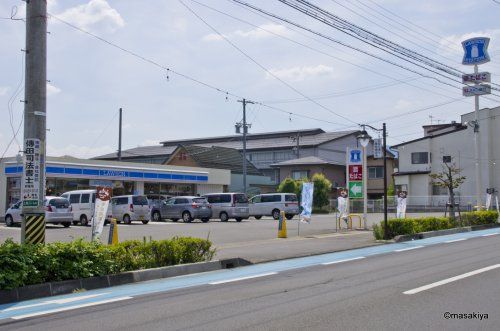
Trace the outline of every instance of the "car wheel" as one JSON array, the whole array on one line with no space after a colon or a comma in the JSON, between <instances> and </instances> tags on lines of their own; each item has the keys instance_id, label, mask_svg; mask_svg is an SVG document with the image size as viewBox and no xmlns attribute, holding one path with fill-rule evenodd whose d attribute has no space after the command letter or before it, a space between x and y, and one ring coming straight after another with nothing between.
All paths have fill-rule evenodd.
<instances>
[{"instance_id":1,"label":"car wheel","mask_svg":"<svg viewBox=\"0 0 500 331\"><path fill-rule=\"evenodd\" d=\"M142 220L143 225L144 224L148 224L149 220Z\"/></svg>"},{"instance_id":2,"label":"car wheel","mask_svg":"<svg viewBox=\"0 0 500 331\"><path fill-rule=\"evenodd\" d=\"M280 214L280 210L276 209L272 211L272 216L274 220L279 220Z\"/></svg>"},{"instance_id":3,"label":"car wheel","mask_svg":"<svg viewBox=\"0 0 500 331\"><path fill-rule=\"evenodd\" d=\"M289 220L293 219L294 215L292 214L288 214L286 215L285 215L287 220Z\"/></svg>"},{"instance_id":4,"label":"car wheel","mask_svg":"<svg viewBox=\"0 0 500 331\"><path fill-rule=\"evenodd\" d=\"M123 219L124 224L131 224L131 219L129 215L125 215L124 214Z\"/></svg>"},{"instance_id":5,"label":"car wheel","mask_svg":"<svg viewBox=\"0 0 500 331\"><path fill-rule=\"evenodd\" d=\"M86 216L87 215L81 215L80 217L80 221L81 225L86 226L89 224L88 220Z\"/></svg>"},{"instance_id":6,"label":"car wheel","mask_svg":"<svg viewBox=\"0 0 500 331\"><path fill-rule=\"evenodd\" d=\"M183 211L182 218L185 223L189 223L192 222L192 217L190 213L186 211L184 213Z\"/></svg>"},{"instance_id":7,"label":"car wheel","mask_svg":"<svg viewBox=\"0 0 500 331\"><path fill-rule=\"evenodd\" d=\"M220 218L221 222L227 222L229 218L227 213L226 212L222 212L220 215Z\"/></svg>"},{"instance_id":8,"label":"car wheel","mask_svg":"<svg viewBox=\"0 0 500 331\"><path fill-rule=\"evenodd\" d=\"M74 226L78 225L79 222L77 221L72 221L73 225L76 225Z\"/></svg>"},{"instance_id":9,"label":"car wheel","mask_svg":"<svg viewBox=\"0 0 500 331\"><path fill-rule=\"evenodd\" d=\"M234 219L238 222L241 222L242 220L242 218L236 218Z\"/></svg>"},{"instance_id":10,"label":"car wheel","mask_svg":"<svg viewBox=\"0 0 500 331\"><path fill-rule=\"evenodd\" d=\"M260 220L262 217L263 216L254 216L255 219Z\"/></svg>"},{"instance_id":11,"label":"car wheel","mask_svg":"<svg viewBox=\"0 0 500 331\"><path fill-rule=\"evenodd\" d=\"M205 223L209 222L209 218L203 218L201 219L203 223Z\"/></svg>"},{"instance_id":12,"label":"car wheel","mask_svg":"<svg viewBox=\"0 0 500 331\"><path fill-rule=\"evenodd\" d=\"M14 223L13 219L11 215L6 215L5 220L6 225L7 227L11 227L15 224Z\"/></svg>"},{"instance_id":13,"label":"car wheel","mask_svg":"<svg viewBox=\"0 0 500 331\"><path fill-rule=\"evenodd\" d=\"M152 215L152 221L158 222L161 221L161 215L159 211L154 211Z\"/></svg>"},{"instance_id":14,"label":"car wheel","mask_svg":"<svg viewBox=\"0 0 500 331\"><path fill-rule=\"evenodd\" d=\"M177 219L171 219L172 222L177 222L179 220Z\"/></svg>"},{"instance_id":15,"label":"car wheel","mask_svg":"<svg viewBox=\"0 0 500 331\"><path fill-rule=\"evenodd\" d=\"M70 227L71 223L72 222L65 222L61 224L66 228Z\"/></svg>"}]
</instances>

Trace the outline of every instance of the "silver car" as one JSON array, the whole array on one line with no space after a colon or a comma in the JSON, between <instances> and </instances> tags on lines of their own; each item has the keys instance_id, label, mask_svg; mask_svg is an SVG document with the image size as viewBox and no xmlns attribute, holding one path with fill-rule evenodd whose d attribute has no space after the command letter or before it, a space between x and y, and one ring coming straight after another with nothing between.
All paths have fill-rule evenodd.
<instances>
[{"instance_id":1,"label":"silver car","mask_svg":"<svg viewBox=\"0 0 500 331\"><path fill-rule=\"evenodd\" d=\"M69 201L66 199L61 197L47 196L44 200L43 204L45 209L45 222L55 224L61 224L65 227L70 227L73 217ZM21 201L10 207L6 212L5 221L7 226L12 226L16 223L21 223L23 217L21 213L21 206L22 202Z\"/></svg>"},{"instance_id":2,"label":"silver car","mask_svg":"<svg viewBox=\"0 0 500 331\"><path fill-rule=\"evenodd\" d=\"M148 224L150 217L150 209L148 200L146 196L138 195L125 195L123 196L116 196L111 199L111 213L113 218L116 218L119 223L123 221L125 224L129 224L133 221L140 221L144 224Z\"/></svg>"},{"instance_id":3,"label":"silver car","mask_svg":"<svg viewBox=\"0 0 500 331\"><path fill-rule=\"evenodd\" d=\"M275 193L271 194L263 194L254 196L250 201L250 215L259 220L262 216L272 216L275 220L279 219L281 211L284 211L287 219L292 219L296 215L300 213L297 196L291 193Z\"/></svg>"},{"instance_id":4,"label":"silver car","mask_svg":"<svg viewBox=\"0 0 500 331\"><path fill-rule=\"evenodd\" d=\"M209 221L212 216L212 208L205 198L189 196L177 196L179 197L172 198L164 202L161 207L161 218L168 218L175 222L182 218L185 223L189 223L196 219L201 219L201 221L205 223Z\"/></svg>"},{"instance_id":5,"label":"silver car","mask_svg":"<svg viewBox=\"0 0 500 331\"><path fill-rule=\"evenodd\" d=\"M237 222L241 222L244 219L249 219L249 207L248 200L245 194L241 193L214 193L212 194L208 194L204 196L212 206L213 216L215 218L219 218L222 222L226 222L230 219L234 218Z\"/></svg>"}]
</instances>

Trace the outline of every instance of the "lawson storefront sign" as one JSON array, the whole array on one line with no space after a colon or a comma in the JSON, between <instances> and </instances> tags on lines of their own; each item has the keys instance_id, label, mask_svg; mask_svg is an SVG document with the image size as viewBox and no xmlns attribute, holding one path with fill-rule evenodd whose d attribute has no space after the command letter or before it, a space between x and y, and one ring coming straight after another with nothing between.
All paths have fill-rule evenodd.
<instances>
[{"instance_id":1,"label":"lawson storefront sign","mask_svg":"<svg viewBox=\"0 0 500 331\"><path fill-rule=\"evenodd\" d=\"M46 170L46 175L49 177L69 177L73 178L106 179L138 181L169 181L192 182L197 182L204 183L208 182L208 174L202 172L198 173L194 172L184 173L154 170L132 169L108 169L96 167L82 167L59 165L47 165ZM23 170L23 166L5 166L5 175L10 176L21 175Z\"/></svg>"}]
</instances>

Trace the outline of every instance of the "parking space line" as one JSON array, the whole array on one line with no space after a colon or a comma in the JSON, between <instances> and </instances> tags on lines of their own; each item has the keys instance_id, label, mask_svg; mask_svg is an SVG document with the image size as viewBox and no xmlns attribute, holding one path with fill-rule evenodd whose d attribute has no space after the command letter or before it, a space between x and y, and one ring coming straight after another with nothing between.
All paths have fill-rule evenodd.
<instances>
[{"instance_id":1,"label":"parking space line","mask_svg":"<svg viewBox=\"0 0 500 331\"><path fill-rule=\"evenodd\" d=\"M411 295L437 287L443 285L460 280L466 278L495 269L500 267L500 264L496 264L491 266L479 269L446 279L433 283L423 286L410 290L403 292L403 294Z\"/></svg>"}]
</instances>

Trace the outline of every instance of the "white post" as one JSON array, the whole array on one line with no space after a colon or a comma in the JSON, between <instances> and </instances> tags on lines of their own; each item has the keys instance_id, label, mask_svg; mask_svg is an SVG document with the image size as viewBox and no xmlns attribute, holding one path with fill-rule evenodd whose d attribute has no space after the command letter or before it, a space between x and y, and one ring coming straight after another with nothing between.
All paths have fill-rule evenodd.
<instances>
[{"instance_id":1,"label":"white post","mask_svg":"<svg viewBox=\"0 0 500 331\"><path fill-rule=\"evenodd\" d=\"M475 151L475 159L476 181L476 205L478 206L478 210L482 206L482 202L481 197L483 189L482 188L482 179L481 156L480 150L481 146L480 142L479 125L479 96L475 94L475 122L474 129ZM474 64L474 73L477 74L478 72L478 66ZM475 86L477 87L480 85L476 83Z\"/></svg>"}]
</instances>

